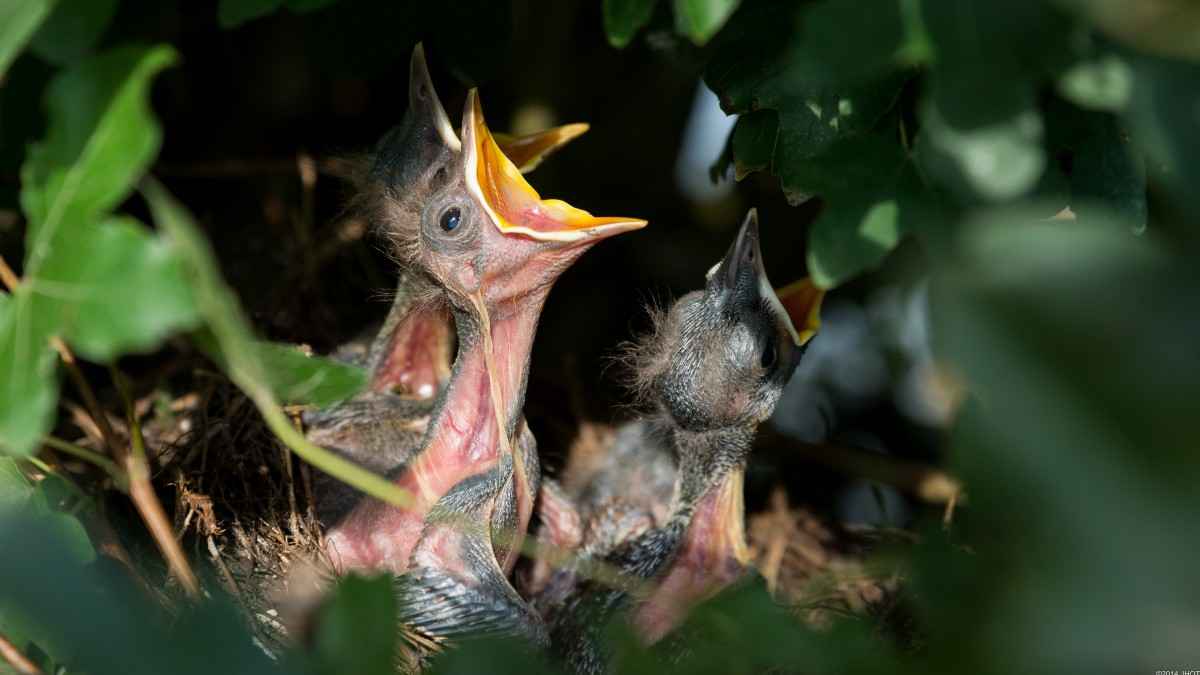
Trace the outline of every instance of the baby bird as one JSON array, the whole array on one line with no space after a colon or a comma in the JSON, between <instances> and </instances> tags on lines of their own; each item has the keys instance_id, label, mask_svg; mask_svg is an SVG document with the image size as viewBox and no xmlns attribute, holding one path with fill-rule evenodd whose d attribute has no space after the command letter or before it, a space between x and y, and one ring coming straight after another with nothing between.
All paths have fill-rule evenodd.
<instances>
[{"instance_id":1,"label":"baby bird","mask_svg":"<svg viewBox=\"0 0 1200 675\"><path fill-rule=\"evenodd\" d=\"M600 638L609 617L628 609L636 630L648 644L658 640L678 624L689 607L737 579L746 568L748 557L743 530L743 474L757 427L768 418L816 329L822 293L806 281L788 288L782 302L769 283L762 264L756 212L751 209L726 257L709 271L705 287L678 300L634 350L636 389L641 399L654 405L651 414L619 430L613 461L597 477L616 487L585 493L584 512L572 514L570 501L551 489L549 527L579 527L578 535L552 531L549 539L578 540L584 550L629 579L625 586L612 587L596 581L551 580L536 603L550 622L553 650L577 673L603 673L607 667ZM652 479L668 469L675 479L667 498L662 479ZM635 473L653 478L638 483Z\"/></svg>"},{"instance_id":2,"label":"baby bird","mask_svg":"<svg viewBox=\"0 0 1200 675\"><path fill-rule=\"evenodd\" d=\"M542 200L501 149L486 126L476 90L467 95L459 151L395 164L390 170L395 181L379 181L370 193L376 221L386 230L396 256L430 288L454 320L459 348L448 380L435 401L424 431L412 445L385 448L394 464L385 474L412 497L403 509L370 498L342 499L344 492L321 492L317 497L326 530L326 552L338 571L383 570L396 574L401 619L409 632L426 645L473 632L519 635L536 643L546 642L545 627L507 581L529 522L541 479L535 442L524 420L523 407L531 348L543 304L556 278L590 247L605 237L644 227L644 219L600 218L557 200ZM447 133L434 126L425 133Z\"/></svg>"},{"instance_id":3,"label":"baby bird","mask_svg":"<svg viewBox=\"0 0 1200 675\"><path fill-rule=\"evenodd\" d=\"M380 474L402 465L425 434L435 397L449 377L455 337L451 317L438 285L418 268L402 264L390 312L367 346L357 339L334 355L366 367L370 382L364 392L335 406L305 414L308 439ZM417 218L415 210L400 214L383 195L403 195L407 203L422 204L434 196L437 175L444 175L449 164L461 161L462 145L434 89L422 45L415 46L410 63L408 110L401 122L381 139L370 157L358 163L352 177L358 192L349 209L362 214L372 228L388 239L401 229L412 229L417 223L398 224L397 218ZM587 124L571 124L524 136L494 135L499 149L523 174L532 170L553 152L588 130ZM330 519L359 499L356 491L335 481L321 479L323 518Z\"/></svg>"}]
</instances>

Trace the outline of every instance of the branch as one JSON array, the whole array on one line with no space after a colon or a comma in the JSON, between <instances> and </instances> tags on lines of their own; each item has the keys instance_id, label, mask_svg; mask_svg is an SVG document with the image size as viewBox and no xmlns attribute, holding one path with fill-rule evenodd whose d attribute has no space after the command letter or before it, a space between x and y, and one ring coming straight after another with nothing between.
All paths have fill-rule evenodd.
<instances>
[{"instance_id":1,"label":"branch","mask_svg":"<svg viewBox=\"0 0 1200 675\"><path fill-rule=\"evenodd\" d=\"M172 574L180 583L189 596L194 599L200 596L199 583L178 541L150 481L150 471L146 459L143 433L124 377L114 365L110 371L125 408L130 434L131 449L122 456L128 476L130 496L165 559Z\"/></svg>"},{"instance_id":2,"label":"branch","mask_svg":"<svg viewBox=\"0 0 1200 675\"><path fill-rule=\"evenodd\" d=\"M128 492L128 476L117 464L107 457L97 452L57 438L52 436L47 436L42 439L44 444L54 449L97 466L106 472L114 481L122 492Z\"/></svg>"},{"instance_id":3,"label":"branch","mask_svg":"<svg viewBox=\"0 0 1200 675\"><path fill-rule=\"evenodd\" d=\"M4 635L0 634L0 657L6 662L20 675L42 675L42 671L31 661L11 642Z\"/></svg>"}]
</instances>

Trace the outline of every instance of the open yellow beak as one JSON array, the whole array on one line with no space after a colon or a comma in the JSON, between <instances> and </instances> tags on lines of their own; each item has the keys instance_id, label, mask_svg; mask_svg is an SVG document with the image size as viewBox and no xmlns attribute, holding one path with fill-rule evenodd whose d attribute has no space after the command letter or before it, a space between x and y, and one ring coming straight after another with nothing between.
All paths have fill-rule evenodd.
<instances>
[{"instance_id":1,"label":"open yellow beak","mask_svg":"<svg viewBox=\"0 0 1200 675\"><path fill-rule=\"evenodd\" d=\"M777 297L787 313L796 331L795 337L797 346L805 345L815 334L820 326L820 311L825 291L817 286L807 277L775 291Z\"/></svg>"},{"instance_id":2,"label":"open yellow beak","mask_svg":"<svg viewBox=\"0 0 1200 675\"><path fill-rule=\"evenodd\" d=\"M499 230L505 234L520 234L537 240L565 242L575 242L613 235L642 228L647 224L646 220L629 218L595 217L560 200L543 200L521 175L521 171L499 146L487 127L482 112L477 91L473 88L468 94L462 128L462 135L468 187L480 201Z\"/></svg>"},{"instance_id":3,"label":"open yellow beak","mask_svg":"<svg viewBox=\"0 0 1200 675\"><path fill-rule=\"evenodd\" d=\"M563 146L588 131L589 125L585 123L573 123L522 136L499 133L493 134L493 138L502 151L519 169L521 173L529 173L538 167L544 160Z\"/></svg>"}]
</instances>

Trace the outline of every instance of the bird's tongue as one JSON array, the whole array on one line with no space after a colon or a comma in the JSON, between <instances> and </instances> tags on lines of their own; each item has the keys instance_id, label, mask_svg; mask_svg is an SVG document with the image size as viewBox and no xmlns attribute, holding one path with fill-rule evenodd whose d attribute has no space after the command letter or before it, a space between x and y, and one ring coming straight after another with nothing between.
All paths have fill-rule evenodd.
<instances>
[{"instance_id":1,"label":"bird's tongue","mask_svg":"<svg viewBox=\"0 0 1200 675\"><path fill-rule=\"evenodd\" d=\"M693 517L677 556L668 569L662 581L636 613L635 623L645 643L653 643L668 633L681 622L690 607L718 592L741 576L750 559L744 535L743 470L732 470L719 484L709 489L696 505Z\"/></svg>"}]
</instances>

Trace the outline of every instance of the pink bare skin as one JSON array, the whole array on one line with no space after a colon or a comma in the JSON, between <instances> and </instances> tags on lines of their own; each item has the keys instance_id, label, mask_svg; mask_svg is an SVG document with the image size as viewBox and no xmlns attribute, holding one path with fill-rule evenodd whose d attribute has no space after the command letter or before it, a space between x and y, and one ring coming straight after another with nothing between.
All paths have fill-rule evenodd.
<instances>
[{"instance_id":1,"label":"pink bare skin","mask_svg":"<svg viewBox=\"0 0 1200 675\"><path fill-rule=\"evenodd\" d=\"M414 310L400 322L391 336L387 355L374 374L370 387L374 391L388 391L411 397L426 399L434 397L449 371L451 337L449 319L441 308L421 308Z\"/></svg>"}]
</instances>

